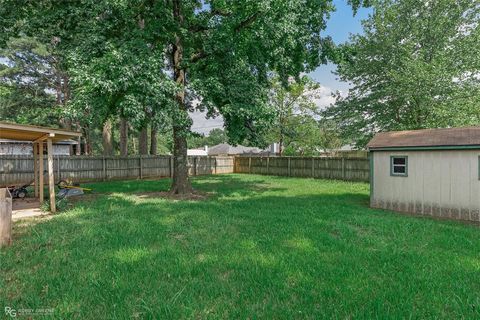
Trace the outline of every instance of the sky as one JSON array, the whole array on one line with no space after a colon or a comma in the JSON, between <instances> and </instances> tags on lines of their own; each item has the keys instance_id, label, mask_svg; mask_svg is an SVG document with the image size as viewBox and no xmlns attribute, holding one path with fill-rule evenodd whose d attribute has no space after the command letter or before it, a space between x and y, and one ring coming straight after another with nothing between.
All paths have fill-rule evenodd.
<instances>
[{"instance_id":1,"label":"sky","mask_svg":"<svg viewBox=\"0 0 480 320\"><path fill-rule=\"evenodd\" d=\"M366 19L371 11L371 9L360 9L354 18L352 8L347 4L347 0L333 0L337 10L332 13L327 25L327 29L323 32L325 36L331 36L334 42L338 44L346 42L351 34L357 34L362 32L361 20ZM331 96L331 92L339 91L346 94L348 90L348 84L344 82L339 81L332 72L336 69L334 64L327 64L319 67L309 75L321 85L321 97L317 102L318 106L324 108L335 101ZM205 119L205 113L195 112L191 114L193 121L192 130L201 133L206 134L214 128L223 128L223 121L221 117L213 119Z\"/></svg>"}]
</instances>

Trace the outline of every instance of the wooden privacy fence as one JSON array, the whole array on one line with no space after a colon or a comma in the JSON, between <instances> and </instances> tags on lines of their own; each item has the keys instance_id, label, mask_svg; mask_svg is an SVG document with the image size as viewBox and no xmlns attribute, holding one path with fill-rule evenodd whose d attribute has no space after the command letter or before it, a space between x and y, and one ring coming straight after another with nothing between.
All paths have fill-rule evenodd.
<instances>
[{"instance_id":1,"label":"wooden privacy fence","mask_svg":"<svg viewBox=\"0 0 480 320\"><path fill-rule=\"evenodd\" d=\"M230 173L245 173L275 175L280 176L307 177L356 181L369 181L369 160L365 158L321 157L314 158L310 157L239 157L219 156L215 157L193 156L188 158L189 170L190 175L200 175ZM113 157L67 156L54 156L54 170L57 181L68 178L78 182L132 179L139 179L161 177L170 177L173 172L173 162L171 156L147 156ZM0 186L28 183L33 180L33 156L0 156ZM44 167L46 169L46 158Z\"/></svg>"},{"instance_id":2,"label":"wooden privacy fence","mask_svg":"<svg viewBox=\"0 0 480 320\"><path fill-rule=\"evenodd\" d=\"M308 177L326 179L333 179L353 181L363 181L368 182L370 173L369 162L368 158L320 157L235 157L234 173L247 173L299 177Z\"/></svg>"},{"instance_id":3,"label":"wooden privacy fence","mask_svg":"<svg viewBox=\"0 0 480 320\"><path fill-rule=\"evenodd\" d=\"M173 162L171 156L146 156L112 157L70 156L54 156L54 170L57 181L68 178L78 182L132 179L139 179L161 177L170 177L173 173ZM0 186L28 183L33 180L33 156L0 156ZM229 173L233 173L234 163L234 157L196 157L188 157L189 175L199 175ZM46 159L44 167L46 169Z\"/></svg>"}]
</instances>

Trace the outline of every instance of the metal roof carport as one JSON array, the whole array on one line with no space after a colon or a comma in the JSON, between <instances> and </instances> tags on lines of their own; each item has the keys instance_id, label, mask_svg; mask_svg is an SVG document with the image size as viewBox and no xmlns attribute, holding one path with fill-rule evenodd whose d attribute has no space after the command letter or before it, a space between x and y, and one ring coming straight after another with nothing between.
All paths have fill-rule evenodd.
<instances>
[{"instance_id":1,"label":"metal roof carport","mask_svg":"<svg viewBox=\"0 0 480 320\"><path fill-rule=\"evenodd\" d=\"M35 198L37 196L42 204L44 197L44 192L43 188L44 182L44 146L46 141L47 157L47 161L48 181L51 212L56 212L55 198L53 160L53 142L56 142L69 139L81 137L81 133L67 130L46 127L27 125L23 125L4 122L0 122L0 139L7 139L23 141L29 141L33 143L34 177Z\"/></svg>"}]
</instances>

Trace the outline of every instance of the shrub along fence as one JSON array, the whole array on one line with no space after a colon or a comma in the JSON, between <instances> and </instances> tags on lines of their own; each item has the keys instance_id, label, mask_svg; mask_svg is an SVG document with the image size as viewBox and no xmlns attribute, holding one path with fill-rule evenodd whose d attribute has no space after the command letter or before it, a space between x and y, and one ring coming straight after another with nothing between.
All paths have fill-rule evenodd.
<instances>
[{"instance_id":1,"label":"shrub along fence","mask_svg":"<svg viewBox=\"0 0 480 320\"><path fill-rule=\"evenodd\" d=\"M146 156L112 157L74 156L54 156L54 170L57 181L68 178L78 182L132 179L138 179L162 177L170 177L173 173L173 162L171 156ZM33 178L33 156L10 156L0 156L0 186L27 183L32 182ZM188 157L189 175L202 175L211 174L232 173L234 166L234 157L196 157ZM46 160L45 161L44 168L46 168Z\"/></svg>"},{"instance_id":2,"label":"shrub along fence","mask_svg":"<svg viewBox=\"0 0 480 320\"><path fill-rule=\"evenodd\" d=\"M236 157L234 172L239 173L247 173L299 177L306 177L326 179L333 179L353 181L363 181L368 182L370 173L369 160L364 157L353 158L337 157Z\"/></svg>"}]
</instances>

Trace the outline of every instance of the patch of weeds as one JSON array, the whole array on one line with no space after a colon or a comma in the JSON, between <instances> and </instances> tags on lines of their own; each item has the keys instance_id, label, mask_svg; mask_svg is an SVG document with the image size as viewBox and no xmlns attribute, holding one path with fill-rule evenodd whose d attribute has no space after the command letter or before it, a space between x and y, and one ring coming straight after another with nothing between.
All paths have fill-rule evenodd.
<instances>
[{"instance_id":1,"label":"patch of weeds","mask_svg":"<svg viewBox=\"0 0 480 320\"><path fill-rule=\"evenodd\" d=\"M69 201L67 197L59 199L57 197L55 202L56 206L56 211L58 212L62 212L72 207L71 203ZM46 212L50 212L51 210L50 204L50 200L47 200L43 202L40 207L41 211Z\"/></svg>"}]
</instances>

